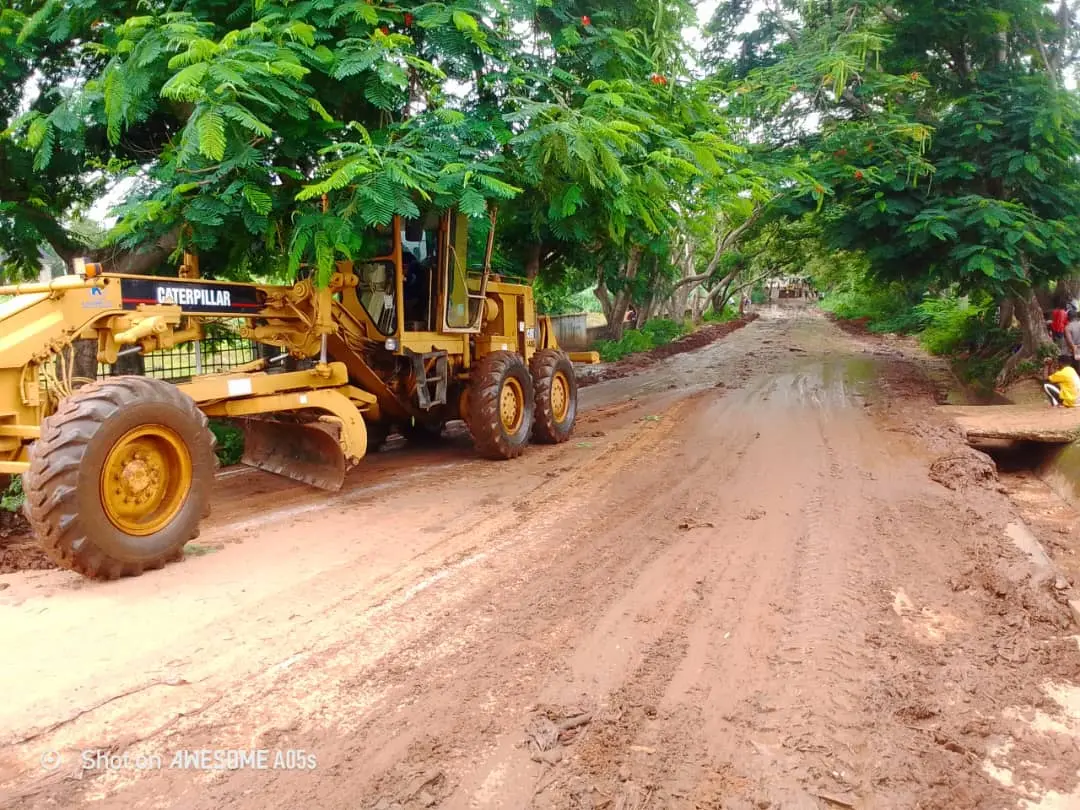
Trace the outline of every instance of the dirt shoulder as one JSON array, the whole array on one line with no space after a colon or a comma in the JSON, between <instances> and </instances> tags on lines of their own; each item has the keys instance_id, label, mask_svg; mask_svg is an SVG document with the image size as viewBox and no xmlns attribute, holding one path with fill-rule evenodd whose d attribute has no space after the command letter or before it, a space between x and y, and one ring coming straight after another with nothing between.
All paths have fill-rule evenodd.
<instances>
[{"instance_id":1,"label":"dirt shoulder","mask_svg":"<svg viewBox=\"0 0 1080 810\"><path fill-rule=\"evenodd\" d=\"M725 337L753 322L758 316L755 312L746 316L724 323L704 325L676 340L648 351L632 354L614 363L607 364L594 372L586 366L579 382L579 387L586 387L601 382L627 377L637 373L667 358L699 349Z\"/></svg>"},{"instance_id":2,"label":"dirt shoulder","mask_svg":"<svg viewBox=\"0 0 1080 810\"><path fill-rule=\"evenodd\" d=\"M7 576L0 639L13 655L0 674L6 701L0 708L0 800L6 807L193 808L612 808L977 808L1051 804L1077 789L1077 718L1071 707L1080 660L1069 613L1005 534L1019 516L992 478L962 473L940 484L929 475L937 461L965 452L957 432L927 412L936 395L932 375L897 351L844 334L812 311L776 308L726 339L582 391L582 422L575 440L502 465L475 460L463 440L432 451L382 453L333 500L255 473L233 477L202 543L221 548L147 577L99 586L54 570ZM294 757L293 767L169 768L177 754L201 749L265 750ZM128 754L127 767L86 769L82 751ZM55 751L59 765L43 770L41 757Z\"/></svg>"}]
</instances>

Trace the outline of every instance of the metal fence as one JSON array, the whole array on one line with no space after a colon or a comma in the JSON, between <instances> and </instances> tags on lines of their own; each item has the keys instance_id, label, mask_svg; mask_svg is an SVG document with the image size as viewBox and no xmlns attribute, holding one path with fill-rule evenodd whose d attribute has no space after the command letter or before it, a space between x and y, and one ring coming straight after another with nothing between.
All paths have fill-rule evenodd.
<instances>
[{"instance_id":1,"label":"metal fence","mask_svg":"<svg viewBox=\"0 0 1080 810\"><path fill-rule=\"evenodd\" d=\"M143 367L140 372L136 361L122 357L116 365L98 364L98 378L137 373L171 382L185 382L200 373L204 374L220 372L252 362L259 356L257 344L238 335L241 321L227 322L217 321L208 325L206 338L198 343L186 343L171 349L151 353L142 357Z\"/></svg>"}]
</instances>

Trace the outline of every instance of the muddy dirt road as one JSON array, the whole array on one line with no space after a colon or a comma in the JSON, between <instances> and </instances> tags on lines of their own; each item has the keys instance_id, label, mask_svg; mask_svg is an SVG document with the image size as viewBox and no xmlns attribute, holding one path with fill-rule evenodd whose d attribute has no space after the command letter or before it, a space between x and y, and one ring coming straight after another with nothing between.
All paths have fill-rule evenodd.
<instances>
[{"instance_id":1,"label":"muddy dirt road","mask_svg":"<svg viewBox=\"0 0 1080 810\"><path fill-rule=\"evenodd\" d=\"M1017 512L952 430L928 415L933 393L919 370L880 346L845 334L813 311L780 308L721 341L632 376L582 390L583 413L575 440L504 464L476 461L462 439L432 451L392 450L370 460L334 499L254 471L222 476L212 522L184 563L129 581L94 585L57 570L0 577L0 695L0 806L12 808L487 808L932 808L1079 807L1080 649L1067 607L1005 534L1017 531Z\"/></svg>"}]
</instances>

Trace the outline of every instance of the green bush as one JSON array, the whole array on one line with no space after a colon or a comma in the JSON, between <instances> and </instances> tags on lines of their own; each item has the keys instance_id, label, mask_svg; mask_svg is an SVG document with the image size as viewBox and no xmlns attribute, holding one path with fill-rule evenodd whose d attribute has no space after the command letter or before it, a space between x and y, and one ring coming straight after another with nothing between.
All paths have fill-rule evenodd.
<instances>
[{"instance_id":1,"label":"green bush","mask_svg":"<svg viewBox=\"0 0 1080 810\"><path fill-rule=\"evenodd\" d=\"M737 308L733 306L729 305L724 307L722 311L718 312L714 310L710 310L704 314L702 320L708 323L726 323L738 319L739 315Z\"/></svg>"},{"instance_id":2,"label":"green bush","mask_svg":"<svg viewBox=\"0 0 1080 810\"><path fill-rule=\"evenodd\" d=\"M983 342L991 325L987 323L988 316L992 318L994 309L993 302L988 299L975 303L965 297L946 296L938 298L928 298L915 309L925 322L918 339L926 350L935 355L953 354L965 350L969 351L980 348L978 344Z\"/></svg>"},{"instance_id":3,"label":"green bush","mask_svg":"<svg viewBox=\"0 0 1080 810\"><path fill-rule=\"evenodd\" d=\"M858 284L831 293L820 303L823 309L842 319L849 320L866 318L868 329L875 332L911 333L919 331L926 326L926 319L916 309L918 300L897 285L882 287Z\"/></svg>"},{"instance_id":4,"label":"green bush","mask_svg":"<svg viewBox=\"0 0 1080 810\"><path fill-rule=\"evenodd\" d=\"M599 352L601 360L605 362L613 362L621 359L629 354L647 351L655 347L648 335L636 330L626 330L619 341L606 340L598 342L595 348Z\"/></svg>"},{"instance_id":5,"label":"green bush","mask_svg":"<svg viewBox=\"0 0 1080 810\"><path fill-rule=\"evenodd\" d=\"M655 347L669 343L687 333L688 329L685 324L673 320L656 318L649 320L642 326L640 331L649 337Z\"/></svg>"},{"instance_id":6,"label":"green bush","mask_svg":"<svg viewBox=\"0 0 1080 810\"><path fill-rule=\"evenodd\" d=\"M648 321L639 329L626 329L622 336L622 340L603 340L596 343L596 349L605 363L612 363L630 354L645 352L671 342L690 331L687 325L661 318Z\"/></svg>"},{"instance_id":7,"label":"green bush","mask_svg":"<svg viewBox=\"0 0 1080 810\"><path fill-rule=\"evenodd\" d=\"M210 420L209 426L217 440L216 452L221 466L229 466L239 463L243 455L244 445L243 432L234 425L226 421Z\"/></svg>"},{"instance_id":8,"label":"green bush","mask_svg":"<svg viewBox=\"0 0 1080 810\"><path fill-rule=\"evenodd\" d=\"M16 513L22 510L25 499L22 487L22 480L20 475L12 475L10 482L0 497L0 509L10 512Z\"/></svg>"},{"instance_id":9,"label":"green bush","mask_svg":"<svg viewBox=\"0 0 1080 810\"><path fill-rule=\"evenodd\" d=\"M687 325L666 319L653 319L646 322L640 330L627 329L620 341L599 341L595 347L603 362L614 362L630 354L648 351L671 342L689 331Z\"/></svg>"}]
</instances>

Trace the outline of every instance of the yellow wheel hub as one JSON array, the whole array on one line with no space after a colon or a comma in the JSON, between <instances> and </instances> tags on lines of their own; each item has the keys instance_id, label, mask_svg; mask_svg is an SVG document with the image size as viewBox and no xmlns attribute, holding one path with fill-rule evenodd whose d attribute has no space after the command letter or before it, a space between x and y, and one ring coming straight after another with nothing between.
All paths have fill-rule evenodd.
<instances>
[{"instance_id":1,"label":"yellow wheel hub","mask_svg":"<svg viewBox=\"0 0 1080 810\"><path fill-rule=\"evenodd\" d=\"M500 416L503 428L508 434L515 434L520 428L524 419L525 403L524 392L518 380L511 378L506 378L500 396Z\"/></svg>"},{"instance_id":2,"label":"yellow wheel hub","mask_svg":"<svg viewBox=\"0 0 1080 810\"><path fill-rule=\"evenodd\" d=\"M551 403L553 415L556 422L561 423L565 420L570 406L570 384L564 372L560 371L553 376L551 391Z\"/></svg>"},{"instance_id":3,"label":"yellow wheel hub","mask_svg":"<svg viewBox=\"0 0 1080 810\"><path fill-rule=\"evenodd\" d=\"M182 507L192 484L192 463L190 453L180 436L169 428L159 425L144 425L127 432L113 446L104 463L101 476L101 500L106 515L115 527L131 535L146 536L161 530L173 520Z\"/></svg>"}]
</instances>

